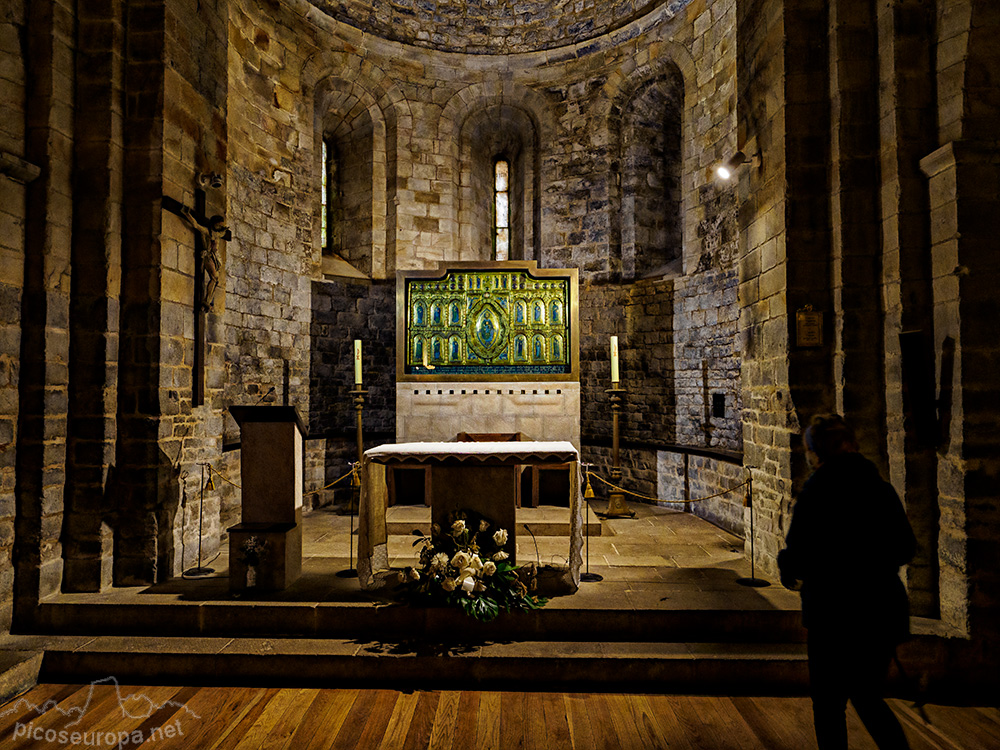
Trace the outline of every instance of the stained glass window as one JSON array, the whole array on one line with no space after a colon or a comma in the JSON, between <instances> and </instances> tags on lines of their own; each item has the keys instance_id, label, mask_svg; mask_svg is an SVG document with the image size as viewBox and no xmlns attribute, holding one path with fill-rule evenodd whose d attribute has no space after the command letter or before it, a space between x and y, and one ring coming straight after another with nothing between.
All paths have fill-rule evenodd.
<instances>
[{"instance_id":1,"label":"stained glass window","mask_svg":"<svg viewBox=\"0 0 1000 750\"><path fill-rule=\"evenodd\" d=\"M321 211L321 246L325 252L327 248L328 214L328 147L325 139L322 144Z\"/></svg>"},{"instance_id":2,"label":"stained glass window","mask_svg":"<svg viewBox=\"0 0 1000 750\"><path fill-rule=\"evenodd\" d=\"M509 162L505 160L496 160L495 167L494 212L495 220L495 245L494 260L503 261L509 259L510 245L510 224L509 185L510 171Z\"/></svg>"}]
</instances>

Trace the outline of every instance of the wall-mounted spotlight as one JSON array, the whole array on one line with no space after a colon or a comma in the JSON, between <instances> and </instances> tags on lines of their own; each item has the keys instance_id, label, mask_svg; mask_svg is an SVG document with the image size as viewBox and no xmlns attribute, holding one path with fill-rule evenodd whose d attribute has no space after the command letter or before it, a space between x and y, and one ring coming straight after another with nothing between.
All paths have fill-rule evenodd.
<instances>
[{"instance_id":1,"label":"wall-mounted spotlight","mask_svg":"<svg viewBox=\"0 0 1000 750\"><path fill-rule=\"evenodd\" d=\"M715 171L717 176L723 180L729 180L740 166L747 163L754 164L759 163L759 154L755 154L748 156L742 151L737 151L728 159L717 166Z\"/></svg>"}]
</instances>

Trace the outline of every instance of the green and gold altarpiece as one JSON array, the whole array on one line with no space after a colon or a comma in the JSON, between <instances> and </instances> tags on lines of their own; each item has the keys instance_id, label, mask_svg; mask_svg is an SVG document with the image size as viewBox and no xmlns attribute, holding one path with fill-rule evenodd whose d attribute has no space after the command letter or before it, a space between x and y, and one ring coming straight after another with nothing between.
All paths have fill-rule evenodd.
<instances>
[{"instance_id":1,"label":"green and gold altarpiece","mask_svg":"<svg viewBox=\"0 0 1000 750\"><path fill-rule=\"evenodd\" d=\"M402 271L397 273L397 380L410 381L435 380L512 381L579 380L578 289L578 269L538 269L535 261L509 261L505 262L458 262L441 264L436 271Z\"/></svg>"}]
</instances>

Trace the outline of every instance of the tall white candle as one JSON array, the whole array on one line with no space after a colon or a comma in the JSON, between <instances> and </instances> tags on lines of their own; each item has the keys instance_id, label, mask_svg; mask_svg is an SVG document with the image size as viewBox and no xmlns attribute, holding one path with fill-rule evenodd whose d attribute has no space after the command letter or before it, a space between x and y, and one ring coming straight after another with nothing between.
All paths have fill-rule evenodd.
<instances>
[{"instance_id":1,"label":"tall white candle","mask_svg":"<svg viewBox=\"0 0 1000 750\"><path fill-rule=\"evenodd\" d=\"M613 383L618 383L620 378L619 375L619 345L617 336L612 336L610 341L611 353L611 379Z\"/></svg>"},{"instance_id":2,"label":"tall white candle","mask_svg":"<svg viewBox=\"0 0 1000 750\"><path fill-rule=\"evenodd\" d=\"M362 349L361 340L354 340L354 366L355 384L359 387L362 383Z\"/></svg>"}]
</instances>

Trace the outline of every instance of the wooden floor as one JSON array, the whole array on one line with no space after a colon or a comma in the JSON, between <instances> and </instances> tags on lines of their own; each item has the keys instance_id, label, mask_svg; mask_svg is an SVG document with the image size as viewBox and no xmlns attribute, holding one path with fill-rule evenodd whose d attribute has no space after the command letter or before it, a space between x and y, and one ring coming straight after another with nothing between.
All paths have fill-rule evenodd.
<instances>
[{"instance_id":1,"label":"wooden floor","mask_svg":"<svg viewBox=\"0 0 1000 750\"><path fill-rule=\"evenodd\" d=\"M805 698L717 697L634 694L580 694L521 692L423 691L404 693L391 690L155 687L120 686L111 681L92 685L42 685L0 708L0 748L108 747L174 749L288 748L295 750L338 748L677 748L791 750L815 749L809 701ZM891 705L900 717L914 750L990 750L1000 747L1000 714L995 707L926 706L927 724L909 702L894 700ZM851 748L867 749L876 747L850 711Z\"/></svg>"}]
</instances>

